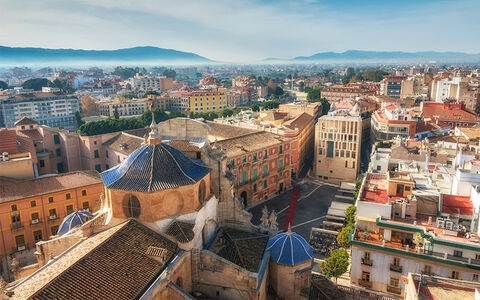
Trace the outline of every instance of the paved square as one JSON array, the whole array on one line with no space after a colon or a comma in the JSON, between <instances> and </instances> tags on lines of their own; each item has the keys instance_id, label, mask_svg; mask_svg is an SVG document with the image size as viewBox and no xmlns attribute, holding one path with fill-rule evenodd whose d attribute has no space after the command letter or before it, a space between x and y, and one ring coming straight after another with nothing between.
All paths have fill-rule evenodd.
<instances>
[{"instance_id":1,"label":"paved square","mask_svg":"<svg viewBox=\"0 0 480 300\"><path fill-rule=\"evenodd\" d=\"M298 233L308 241L310 237L310 227L319 227L325 216L332 201L335 200L335 196L339 188L329 185L322 184L320 182L305 178L302 182L300 195L294 216L292 230ZM284 193L267 201L249 209L253 216L252 223L256 225L260 224L261 213L264 206L266 205L270 213L274 209L277 213L277 219L279 228L283 228L291 198L294 190L292 189Z\"/></svg>"}]
</instances>

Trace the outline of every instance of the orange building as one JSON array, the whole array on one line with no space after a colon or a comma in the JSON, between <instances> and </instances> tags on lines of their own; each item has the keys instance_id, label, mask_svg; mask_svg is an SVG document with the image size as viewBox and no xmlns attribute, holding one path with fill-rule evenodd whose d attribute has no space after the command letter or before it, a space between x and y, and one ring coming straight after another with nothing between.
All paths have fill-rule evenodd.
<instances>
[{"instance_id":1,"label":"orange building","mask_svg":"<svg viewBox=\"0 0 480 300\"><path fill-rule=\"evenodd\" d=\"M78 171L59 175L26 180L0 177L0 226L1 232L0 241L0 271L5 275L13 257L17 258L20 265L28 263L25 259L28 251L33 251L37 242L48 239L56 233L61 222L64 217L76 210L87 209L91 211L98 209L100 195L103 191L103 184L96 172L82 172Z\"/></svg>"}]
</instances>

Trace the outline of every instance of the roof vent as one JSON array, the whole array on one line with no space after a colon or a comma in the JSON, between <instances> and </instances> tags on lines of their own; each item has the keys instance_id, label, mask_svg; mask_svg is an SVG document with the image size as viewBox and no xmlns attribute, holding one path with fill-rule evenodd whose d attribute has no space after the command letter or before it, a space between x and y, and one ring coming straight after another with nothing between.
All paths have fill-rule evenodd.
<instances>
[{"instance_id":1,"label":"roof vent","mask_svg":"<svg viewBox=\"0 0 480 300\"><path fill-rule=\"evenodd\" d=\"M167 249L153 246L149 246L146 251L146 253L148 256L152 256L154 259L159 260L162 262L164 262L168 253L168 251Z\"/></svg>"}]
</instances>

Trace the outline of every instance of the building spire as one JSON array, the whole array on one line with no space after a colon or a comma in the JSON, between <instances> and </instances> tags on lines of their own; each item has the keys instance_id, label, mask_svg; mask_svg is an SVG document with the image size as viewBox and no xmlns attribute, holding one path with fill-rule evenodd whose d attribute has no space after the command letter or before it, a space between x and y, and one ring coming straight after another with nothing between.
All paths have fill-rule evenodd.
<instances>
[{"instance_id":1,"label":"building spire","mask_svg":"<svg viewBox=\"0 0 480 300\"><path fill-rule=\"evenodd\" d=\"M154 108L153 103L150 108L152 116L152 122L150 126L150 131L148 139L148 143L153 145L160 144L162 141L161 137L158 132L158 128L157 124L155 120L154 113Z\"/></svg>"}]
</instances>

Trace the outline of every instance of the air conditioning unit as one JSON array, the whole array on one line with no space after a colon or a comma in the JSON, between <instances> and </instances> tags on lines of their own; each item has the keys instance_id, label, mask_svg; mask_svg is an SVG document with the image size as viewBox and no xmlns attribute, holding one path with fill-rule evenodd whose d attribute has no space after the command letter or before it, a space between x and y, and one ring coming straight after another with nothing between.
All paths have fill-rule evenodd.
<instances>
[{"instance_id":1,"label":"air conditioning unit","mask_svg":"<svg viewBox=\"0 0 480 300\"><path fill-rule=\"evenodd\" d=\"M445 224L445 222L442 218L442 220L437 219L437 227L440 228L444 228Z\"/></svg>"},{"instance_id":2,"label":"air conditioning unit","mask_svg":"<svg viewBox=\"0 0 480 300\"><path fill-rule=\"evenodd\" d=\"M40 221L38 219L32 219L31 224L36 224Z\"/></svg>"},{"instance_id":3,"label":"air conditioning unit","mask_svg":"<svg viewBox=\"0 0 480 300\"><path fill-rule=\"evenodd\" d=\"M51 220L55 219L58 217L55 215L50 215L49 218Z\"/></svg>"},{"instance_id":4,"label":"air conditioning unit","mask_svg":"<svg viewBox=\"0 0 480 300\"><path fill-rule=\"evenodd\" d=\"M18 251L21 251L26 249L26 247L24 246L19 246L18 249Z\"/></svg>"},{"instance_id":5,"label":"air conditioning unit","mask_svg":"<svg viewBox=\"0 0 480 300\"><path fill-rule=\"evenodd\" d=\"M445 225L445 229L449 230L453 230L453 222L451 221L446 221Z\"/></svg>"}]
</instances>

